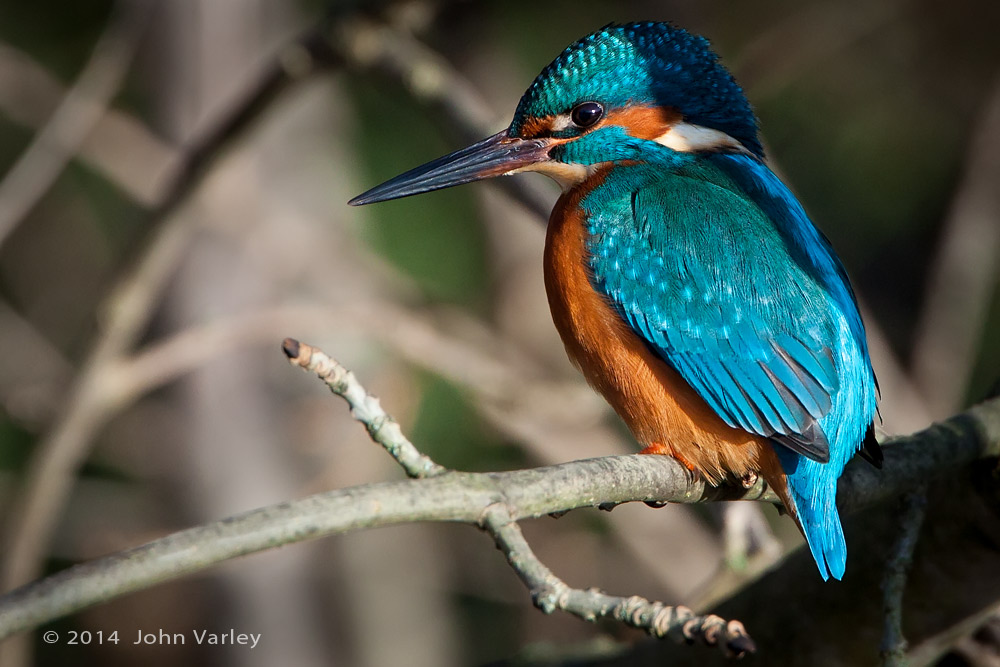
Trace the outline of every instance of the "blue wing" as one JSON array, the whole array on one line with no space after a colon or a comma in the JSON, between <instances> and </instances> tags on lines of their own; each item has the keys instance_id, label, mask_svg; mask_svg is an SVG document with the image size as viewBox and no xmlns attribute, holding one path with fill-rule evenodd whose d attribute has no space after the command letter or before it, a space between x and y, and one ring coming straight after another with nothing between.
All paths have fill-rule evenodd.
<instances>
[{"instance_id":1,"label":"blue wing","mask_svg":"<svg viewBox=\"0 0 1000 667\"><path fill-rule=\"evenodd\" d=\"M631 328L684 378L726 423L772 439L813 460L824 462L830 459L830 444L818 420L829 412L839 381L831 347L837 339L837 325L831 317L832 297L824 280L810 263L795 255L793 241L758 202L723 170L708 162L639 187L599 188L592 196L611 196L619 203L583 201L585 209L605 212L590 219L591 264L594 287L605 294Z\"/></svg>"}]
</instances>

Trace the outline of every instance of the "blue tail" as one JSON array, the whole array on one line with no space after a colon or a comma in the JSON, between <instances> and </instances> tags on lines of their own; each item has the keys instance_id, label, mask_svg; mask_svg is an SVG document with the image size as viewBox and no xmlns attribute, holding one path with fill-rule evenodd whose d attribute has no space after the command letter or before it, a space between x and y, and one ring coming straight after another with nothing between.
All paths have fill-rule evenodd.
<instances>
[{"instance_id":1,"label":"blue tail","mask_svg":"<svg viewBox=\"0 0 1000 667\"><path fill-rule=\"evenodd\" d=\"M839 581L843 576L846 566L846 544L836 503L836 488L840 470L835 470L828 464L821 464L798 455L779 446L777 450L779 459L786 474L789 500L794 506L787 509L797 519L822 577L825 581L831 576Z\"/></svg>"}]
</instances>

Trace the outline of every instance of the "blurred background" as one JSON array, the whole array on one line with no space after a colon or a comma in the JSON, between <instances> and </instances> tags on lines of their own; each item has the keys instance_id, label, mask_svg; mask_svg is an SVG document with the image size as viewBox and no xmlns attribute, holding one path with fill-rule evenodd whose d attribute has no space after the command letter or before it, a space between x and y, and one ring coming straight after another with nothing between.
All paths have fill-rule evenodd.
<instances>
[{"instance_id":1,"label":"blurred background","mask_svg":"<svg viewBox=\"0 0 1000 667\"><path fill-rule=\"evenodd\" d=\"M504 127L529 81L569 43L612 20L666 19L709 37L758 110L769 157L843 257L863 305L881 385L885 431L906 434L982 398L1000 374L1000 39L1000 5L986 0L834 0L544 2L513 0L320 3L271 0L80 1L0 2L0 501L4 587L212 519L324 490L401 477L401 472L316 380L288 366L278 346L289 335L319 346L356 372L421 449L448 467L476 471L507 469L635 450L626 432L569 365L548 314L541 274L544 218L558 190L539 175L502 179L515 194L485 183L357 210L347 199L386 178ZM487 538L465 526L419 525L348 535L253 556L92 609L51 626L57 630L119 631L120 645L9 647L3 665L474 665L518 656L598 652L642 637L621 627L540 614ZM724 597L802 543L792 523L769 508L748 504L731 507L623 507L524 522L538 556L569 584L699 607ZM258 647L132 646L137 631L229 631L262 634Z\"/></svg>"}]
</instances>

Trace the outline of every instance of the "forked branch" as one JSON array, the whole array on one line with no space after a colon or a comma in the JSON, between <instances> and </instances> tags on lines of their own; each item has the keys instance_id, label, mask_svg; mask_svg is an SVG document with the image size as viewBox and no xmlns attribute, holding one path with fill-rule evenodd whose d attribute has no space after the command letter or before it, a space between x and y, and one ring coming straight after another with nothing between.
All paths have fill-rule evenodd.
<instances>
[{"instance_id":1,"label":"forked branch","mask_svg":"<svg viewBox=\"0 0 1000 667\"><path fill-rule=\"evenodd\" d=\"M626 598L607 595L595 589L582 590L569 587L537 558L524 536L508 502L501 500L484 507L477 525L489 534L527 588L536 607L548 614L559 610L568 612L588 621L612 618L660 638L667 637L684 642L699 640L708 645L719 646L729 655L739 657L755 650L754 644L740 621L728 621L713 615L700 616L683 606L674 607L635 596ZM373 441L382 446L412 479L435 477L451 472L420 452L404 435L397 422L382 409L378 399L368 393L353 374L320 350L292 339L283 341L283 350L292 363L316 374L336 394L342 397L351 407L352 416L364 425Z\"/></svg>"},{"instance_id":2,"label":"forked branch","mask_svg":"<svg viewBox=\"0 0 1000 667\"><path fill-rule=\"evenodd\" d=\"M740 625L710 616L696 616L681 608L670 608L636 598L615 598L592 591L575 591L553 576L529 551L517 547L523 540L515 521L583 507L606 507L628 502L695 502L744 499L775 502L775 496L760 481L752 487L732 486L710 487L690 477L682 465L667 457L630 455L583 460L547 467L500 473L468 473L444 471L418 453L413 469L424 478L369 484L305 497L182 531L139 547L85 563L29 584L0 597L0 639L82 609L208 567L231 558L305 540L367 528L423 521L463 522L488 530L530 589L538 605L545 610L563 609L587 618L613 617L661 636L690 640L697 637L735 654L753 647ZM864 462L849 465L840 485L839 505L845 513L886 499L975 460L1000 454L1000 399L993 399L924 431L888 443L884 470L879 472ZM286 341L284 348L296 365L319 370L332 389L352 402L355 414L398 458L412 446L367 393L325 354L308 346Z\"/></svg>"}]
</instances>

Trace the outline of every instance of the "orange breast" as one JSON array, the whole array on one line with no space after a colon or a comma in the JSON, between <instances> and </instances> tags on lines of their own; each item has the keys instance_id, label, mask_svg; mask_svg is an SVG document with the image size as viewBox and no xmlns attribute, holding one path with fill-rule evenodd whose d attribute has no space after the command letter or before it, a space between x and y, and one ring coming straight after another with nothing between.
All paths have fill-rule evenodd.
<instances>
[{"instance_id":1,"label":"orange breast","mask_svg":"<svg viewBox=\"0 0 1000 667\"><path fill-rule=\"evenodd\" d=\"M590 282L585 220L579 205L582 198L604 179L600 171L589 180L561 197L550 218L545 249L545 284L554 321L571 359L581 370L590 384L601 393L623 419L641 444L669 451L713 483L731 474L740 477L749 472L767 472L767 478L780 473L780 467L770 444L765 438L728 426L669 365L656 356L619 316L608 301L592 287Z\"/></svg>"}]
</instances>

